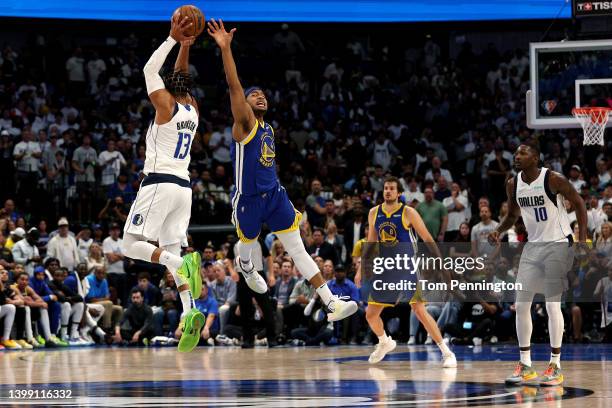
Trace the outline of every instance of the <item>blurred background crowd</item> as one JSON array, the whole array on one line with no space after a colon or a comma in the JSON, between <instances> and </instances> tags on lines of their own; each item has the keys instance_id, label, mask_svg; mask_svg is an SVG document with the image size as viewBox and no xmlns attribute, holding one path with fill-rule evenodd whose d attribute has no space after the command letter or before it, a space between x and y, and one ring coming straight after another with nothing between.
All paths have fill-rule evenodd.
<instances>
[{"instance_id":1,"label":"blurred background crowd","mask_svg":"<svg viewBox=\"0 0 612 408\"><path fill-rule=\"evenodd\" d=\"M488 246L486 236L507 215L505 180L513 175L513 152L523 142L537 142L542 150L542 164L565 175L587 203L588 231L593 250L576 262L568 279L571 295L564 304L567 337L572 342L611 340L612 316L612 188L609 146L583 148L581 132L574 130L534 131L526 128L524 107L529 78L527 47L507 42L472 45L465 40L451 52L447 34L420 35L407 43L383 32L364 34L354 30L322 42L322 33L282 25L238 34L234 50L244 87L256 84L267 91L270 109L265 119L275 128L276 168L296 208L304 214L301 229L303 240L336 294L349 296L360 303L360 312L341 324L328 324L312 290L272 234L261 234L261 268L266 274L275 308L273 315L256 308L249 320L260 326L259 344L340 344L372 342L363 313L367 300L367 286L353 280L359 264L369 209L382 201L383 180L391 174L401 179L404 201L417 209L434 239L446 243L452 256L488 253L491 259L482 274L486 279L512 281L516 274L514 256L528 237L520 221L504 238L504 250ZM116 38L99 34L84 38L36 34L1 44L0 65L0 261L4 348L153 341L171 342L176 338L181 305L171 276L158 267L125 258L120 249L122 227L143 176L146 131L154 113L145 91L141 67L164 37L141 31ZM193 45L190 72L196 83L193 93L201 105L199 137L192 147L191 183L193 190L192 227L187 251L203 252L202 276L208 282L197 307L216 318L201 336L205 344L240 344L243 317L236 299L236 274L232 265L236 235L230 232L232 169L229 150L232 142L229 98L217 48L204 36ZM512 339L514 307L511 302L466 302L451 298L427 305L449 342L477 344ZM401 305L383 314L389 333L411 343L430 342L407 305ZM536 337L546 337L546 309L535 303ZM264 330L274 325L274 341ZM566 203L571 219L575 220L574 210Z\"/></svg>"}]
</instances>

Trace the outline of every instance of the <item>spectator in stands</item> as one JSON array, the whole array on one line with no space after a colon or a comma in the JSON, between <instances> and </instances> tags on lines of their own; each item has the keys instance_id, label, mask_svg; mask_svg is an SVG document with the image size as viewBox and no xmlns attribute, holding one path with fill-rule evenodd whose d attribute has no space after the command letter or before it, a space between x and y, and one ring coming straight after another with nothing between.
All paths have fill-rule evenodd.
<instances>
[{"instance_id":1,"label":"spectator in stands","mask_svg":"<svg viewBox=\"0 0 612 408\"><path fill-rule=\"evenodd\" d=\"M332 261L333 265L338 265L339 257L334 246L324 240L324 235L323 230L319 228L315 228L313 232L313 244L307 248L308 253L314 256L320 256L325 259L328 259Z\"/></svg>"},{"instance_id":2,"label":"spectator in stands","mask_svg":"<svg viewBox=\"0 0 612 408\"><path fill-rule=\"evenodd\" d=\"M569 176L569 181L572 186L576 189L579 193L582 187L582 186L586 184L586 181L581 178L582 172L580 166L576 165L572 165L570 169Z\"/></svg>"},{"instance_id":3,"label":"spectator in stands","mask_svg":"<svg viewBox=\"0 0 612 408\"><path fill-rule=\"evenodd\" d=\"M81 340L78 330L85 308L83 297L64 284L65 277L64 270L57 268L53 273L53 279L49 281L48 286L56 297L58 302L61 306L61 324L60 339L72 345L84 345L85 341ZM70 336L68 332L68 326L70 322Z\"/></svg>"},{"instance_id":4,"label":"spectator in stands","mask_svg":"<svg viewBox=\"0 0 612 408\"><path fill-rule=\"evenodd\" d=\"M161 294L159 288L151 283L151 275L147 272L141 272L138 274L137 281L138 281L137 285L132 288L132 290L136 288L140 289L144 299L144 304L153 308L161 304ZM155 312L155 309L152 310Z\"/></svg>"},{"instance_id":5,"label":"spectator in stands","mask_svg":"<svg viewBox=\"0 0 612 408\"><path fill-rule=\"evenodd\" d=\"M133 345L138 344L148 344L148 340L154 336L153 312L151 308L144 303L144 297L142 291L136 287L130 291L130 304L124 313L121 322L115 326L115 330L113 338L113 342L119 344L129 344Z\"/></svg>"},{"instance_id":6,"label":"spectator in stands","mask_svg":"<svg viewBox=\"0 0 612 408\"><path fill-rule=\"evenodd\" d=\"M608 264L608 272L606 277L602 277L597 284L594 293L594 299L601 299L602 310L601 325L605 332L604 338L604 342L612 343L612 267Z\"/></svg>"},{"instance_id":7,"label":"spectator in stands","mask_svg":"<svg viewBox=\"0 0 612 408\"><path fill-rule=\"evenodd\" d=\"M15 283L10 287L20 294L24 300L26 319L26 325L25 329L28 342L33 346L42 345L48 347L56 347L60 345L59 340L51 334L47 302L37 294L37 292L28 284L35 281L44 283L44 281L34 279L31 281L27 272L21 272L15 276ZM32 329L32 322L38 322L39 320L43 332L43 336L37 334L35 338ZM54 295L46 295L48 300L52 301L55 299ZM38 274L44 276L44 269Z\"/></svg>"},{"instance_id":8,"label":"spectator in stands","mask_svg":"<svg viewBox=\"0 0 612 408\"><path fill-rule=\"evenodd\" d=\"M486 256L493 257L495 252L501 247L492 245L487 241L488 234L496 229L498 225L497 221L492 220L490 208L486 206L480 207L480 217L481 221L473 227L471 232L472 250L472 256Z\"/></svg>"},{"instance_id":9,"label":"spectator in stands","mask_svg":"<svg viewBox=\"0 0 612 408\"><path fill-rule=\"evenodd\" d=\"M35 140L29 127L25 127L22 131L22 141L14 146L13 158L17 164L17 194L24 196L35 192L38 181L38 173L41 162L42 152L39 143Z\"/></svg>"},{"instance_id":10,"label":"spectator in stands","mask_svg":"<svg viewBox=\"0 0 612 408\"><path fill-rule=\"evenodd\" d=\"M439 171L441 177L443 177L448 182L453 182L453 178L451 173L448 169L442 168L442 162L440 158L436 156L434 156L431 161L431 169L426 172L425 176L425 180L434 180L434 172Z\"/></svg>"},{"instance_id":11,"label":"spectator in stands","mask_svg":"<svg viewBox=\"0 0 612 408\"><path fill-rule=\"evenodd\" d=\"M165 319L168 324L168 337L173 337L179 323L180 308L182 307L173 276L169 271L166 271L164 278L160 281L161 305L153 308L154 312L155 332L158 335L162 335L163 331L163 325Z\"/></svg>"},{"instance_id":12,"label":"spectator in stands","mask_svg":"<svg viewBox=\"0 0 612 408\"><path fill-rule=\"evenodd\" d=\"M47 256L59 259L60 267L64 267L71 271L75 269L76 265L80 262L80 255L76 240L74 237L69 234L69 224L66 218L62 217L58 222L59 233L49 240L47 251Z\"/></svg>"},{"instance_id":13,"label":"spectator in stands","mask_svg":"<svg viewBox=\"0 0 612 408\"><path fill-rule=\"evenodd\" d=\"M326 242L333 246L335 251L338 255L338 259L339 265L344 265L346 261L346 255L347 253L345 245L344 237L342 234L338 234L337 227L335 222L332 221L327 224L326 231Z\"/></svg>"},{"instance_id":14,"label":"spectator in stands","mask_svg":"<svg viewBox=\"0 0 612 408\"><path fill-rule=\"evenodd\" d=\"M121 168L127 165L126 159L124 157L116 148L115 141L111 139L108 141L106 150L101 152L98 158L98 163L101 168L101 177L100 184L106 191L117 181L120 174Z\"/></svg>"},{"instance_id":15,"label":"spectator in stands","mask_svg":"<svg viewBox=\"0 0 612 408\"><path fill-rule=\"evenodd\" d=\"M461 224L467 221L465 214L465 210L468 205L468 199L461 193L461 189L458 183L452 183L450 196L443 199L442 203L448 211L448 223L444 239L445 242L453 242L459 234Z\"/></svg>"},{"instance_id":16,"label":"spectator in stands","mask_svg":"<svg viewBox=\"0 0 612 408\"><path fill-rule=\"evenodd\" d=\"M201 294L199 298L195 300L195 307L205 316L206 320L205 324L201 330L201 339L204 344L214 344L214 340L217 336L219 332L219 325L216 317L218 314L218 305L214 297L209 295L209 288L207 285L203 285ZM180 327L176 329L175 338L180 339L182 335L182 331Z\"/></svg>"},{"instance_id":17,"label":"spectator in stands","mask_svg":"<svg viewBox=\"0 0 612 408\"><path fill-rule=\"evenodd\" d=\"M89 254L89 250L94 241L92 237L92 232L90 226L84 226L82 230L76 235L75 239L76 239L79 256L78 262L86 262Z\"/></svg>"},{"instance_id":18,"label":"spectator in stands","mask_svg":"<svg viewBox=\"0 0 612 408\"><path fill-rule=\"evenodd\" d=\"M314 179L311 183L311 192L306 198L306 210L309 222L314 227L324 227L325 215L326 214L325 205L326 201L321 194L322 185L320 180Z\"/></svg>"},{"instance_id":19,"label":"spectator in stands","mask_svg":"<svg viewBox=\"0 0 612 408\"><path fill-rule=\"evenodd\" d=\"M82 139L82 145L75 150L73 154L71 166L75 173L77 192L79 199L79 204L77 207L77 217L81 222L92 219L93 213L92 208L92 202L96 181L95 172L98 165L98 158L96 150L91 145L91 135L85 134Z\"/></svg>"},{"instance_id":20,"label":"spectator in stands","mask_svg":"<svg viewBox=\"0 0 612 408\"><path fill-rule=\"evenodd\" d=\"M468 344L472 343L475 346L481 346L486 338L492 336L495 325L495 316L500 310L498 304L482 301L480 302L467 302L463 304L459 314L458 324L446 324L444 331L455 338L450 340L454 344Z\"/></svg>"},{"instance_id":21,"label":"spectator in stands","mask_svg":"<svg viewBox=\"0 0 612 408\"><path fill-rule=\"evenodd\" d=\"M223 334L225 325L229 316L231 306L236 305L237 303L236 291L237 289L236 282L229 277L223 261L219 260L214 263L213 268L215 272L215 279L210 286L210 292L217 302L218 308L219 325L220 325L219 331Z\"/></svg>"},{"instance_id":22,"label":"spectator in stands","mask_svg":"<svg viewBox=\"0 0 612 408\"><path fill-rule=\"evenodd\" d=\"M24 239L26 235L26 233L24 229L20 227L14 228L14 224L13 223L13 228L11 231L10 226L10 221L9 224L9 237L6 241L5 246L8 250L12 250L15 244Z\"/></svg>"},{"instance_id":23,"label":"spectator in stands","mask_svg":"<svg viewBox=\"0 0 612 408\"><path fill-rule=\"evenodd\" d=\"M95 268L94 272L89 274L82 282L86 303L98 304L104 307L104 311L102 315L102 325L105 330L111 330L114 322L119 322L123 313L123 309L118 305L114 305L110 299L110 294L108 282L106 278L106 271L104 267Z\"/></svg>"},{"instance_id":24,"label":"spectator in stands","mask_svg":"<svg viewBox=\"0 0 612 408\"><path fill-rule=\"evenodd\" d=\"M365 320L365 308L361 298L359 288L351 280L346 277L346 271L341 268L334 270L334 279L329 282L328 285L332 294L348 300L349 299L355 301L359 307L356 313L352 315L349 319L340 322L334 327L339 329L337 337L341 338L345 344L357 344L360 342L359 335Z\"/></svg>"},{"instance_id":25,"label":"spectator in stands","mask_svg":"<svg viewBox=\"0 0 612 408\"><path fill-rule=\"evenodd\" d=\"M35 265L39 264L42 260L36 245L39 236L37 228L33 227L28 230L24 240L23 238L12 247L12 255L15 263L23 265L27 273L32 276L34 271Z\"/></svg>"},{"instance_id":26,"label":"spectator in stands","mask_svg":"<svg viewBox=\"0 0 612 408\"><path fill-rule=\"evenodd\" d=\"M123 241L120 237L120 229L119 224L114 223L110 225L110 236L104 239L102 248L107 264L108 281L109 285L117 289L118 297L124 305L127 303L127 275L124 266L125 255L123 253L122 243Z\"/></svg>"},{"instance_id":27,"label":"spectator in stands","mask_svg":"<svg viewBox=\"0 0 612 408\"><path fill-rule=\"evenodd\" d=\"M33 348L29 345L24 347L19 343L11 339L11 333L16 313L16 306L23 306L23 300L14 300L14 291L9 287L5 287L2 279L0 279L0 317L3 321L3 329L0 344L2 348L11 349ZM5 267L0 266L0 274L8 274L4 268Z\"/></svg>"},{"instance_id":28,"label":"spectator in stands","mask_svg":"<svg viewBox=\"0 0 612 408\"><path fill-rule=\"evenodd\" d=\"M448 213L446 207L440 202L434 199L433 187L426 187L424 193L425 201L419 204L416 209L421 216L430 234L439 242L443 242L448 223Z\"/></svg>"}]
</instances>

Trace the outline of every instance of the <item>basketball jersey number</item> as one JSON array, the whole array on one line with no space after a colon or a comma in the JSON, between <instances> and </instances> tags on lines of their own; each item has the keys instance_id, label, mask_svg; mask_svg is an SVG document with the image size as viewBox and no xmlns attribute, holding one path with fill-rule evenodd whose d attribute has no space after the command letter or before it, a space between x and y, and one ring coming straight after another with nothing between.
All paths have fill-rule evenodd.
<instances>
[{"instance_id":1,"label":"basketball jersey number","mask_svg":"<svg viewBox=\"0 0 612 408\"><path fill-rule=\"evenodd\" d=\"M174 155L174 158L181 160L185 159L188 154L189 154L192 137L190 133L184 133L178 132L178 139L177 144Z\"/></svg>"},{"instance_id":2,"label":"basketball jersey number","mask_svg":"<svg viewBox=\"0 0 612 408\"><path fill-rule=\"evenodd\" d=\"M548 219L546 208L547 207L535 207L534 210L535 214L536 222L545 221Z\"/></svg>"}]
</instances>

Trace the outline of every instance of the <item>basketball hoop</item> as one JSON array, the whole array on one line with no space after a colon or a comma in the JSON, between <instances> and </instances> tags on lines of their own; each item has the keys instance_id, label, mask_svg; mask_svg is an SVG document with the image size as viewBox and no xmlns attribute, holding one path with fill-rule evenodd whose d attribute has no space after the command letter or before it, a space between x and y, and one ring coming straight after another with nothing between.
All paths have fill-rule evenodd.
<instances>
[{"instance_id":1,"label":"basketball hoop","mask_svg":"<svg viewBox=\"0 0 612 408\"><path fill-rule=\"evenodd\" d=\"M572 113L581 125L584 131L584 145L594 145L598 144L602 146L604 145L604 132L610 116L611 108L599 107L579 107L572 109Z\"/></svg>"}]
</instances>

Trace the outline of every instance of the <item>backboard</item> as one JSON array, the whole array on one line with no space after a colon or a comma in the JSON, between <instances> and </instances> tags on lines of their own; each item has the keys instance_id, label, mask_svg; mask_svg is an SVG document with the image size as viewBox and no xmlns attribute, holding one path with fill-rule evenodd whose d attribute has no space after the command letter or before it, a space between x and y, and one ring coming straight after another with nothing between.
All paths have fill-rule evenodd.
<instances>
[{"instance_id":1,"label":"backboard","mask_svg":"<svg viewBox=\"0 0 612 408\"><path fill-rule=\"evenodd\" d=\"M573 41L534 43L530 44L530 89L527 93L526 103L527 126L533 129L580 128L579 123L572 117L571 108L591 106L612 107L612 40L590 40L588 41Z\"/></svg>"}]
</instances>

